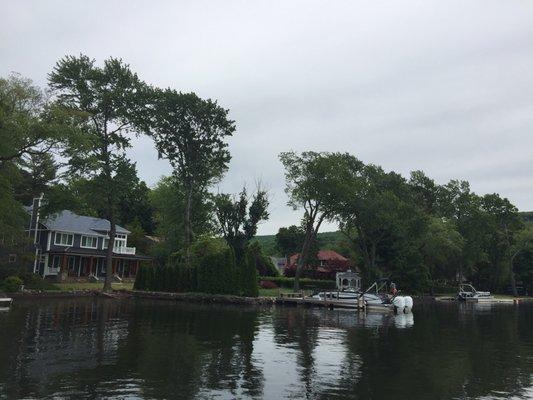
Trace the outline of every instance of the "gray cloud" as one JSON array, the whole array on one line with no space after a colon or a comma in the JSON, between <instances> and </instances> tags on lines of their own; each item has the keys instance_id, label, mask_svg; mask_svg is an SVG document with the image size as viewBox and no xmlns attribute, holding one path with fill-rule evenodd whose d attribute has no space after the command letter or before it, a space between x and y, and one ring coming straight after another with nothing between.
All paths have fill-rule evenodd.
<instances>
[{"instance_id":1,"label":"gray cloud","mask_svg":"<svg viewBox=\"0 0 533 400\"><path fill-rule=\"evenodd\" d=\"M476 192L499 192L524 210L533 209L533 95L533 28L533 5L522 1L386 1L257 1L242 1L168 1L150 2L92 1L4 2L0 32L0 75L16 70L44 86L47 74L60 56L82 52L100 60L112 55L124 58L147 82L217 99L238 123L238 131L230 143L233 156L230 171L220 186L220 190L237 192L245 181L251 188L259 178L270 188L272 200L271 219L261 227L261 233L274 233L278 227L298 222L301 214L285 206L283 169L276 156L286 150L350 151L361 159L406 174L420 168L441 183L453 178L468 179ZM151 185L170 170L165 160L158 160L149 138L139 138L130 154L137 162L141 176Z\"/></svg>"}]
</instances>

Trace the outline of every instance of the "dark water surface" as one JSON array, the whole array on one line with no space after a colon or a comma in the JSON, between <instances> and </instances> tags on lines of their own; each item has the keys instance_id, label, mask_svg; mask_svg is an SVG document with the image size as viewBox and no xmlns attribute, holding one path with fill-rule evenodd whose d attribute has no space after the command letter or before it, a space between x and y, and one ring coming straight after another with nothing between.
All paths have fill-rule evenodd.
<instances>
[{"instance_id":1,"label":"dark water surface","mask_svg":"<svg viewBox=\"0 0 533 400\"><path fill-rule=\"evenodd\" d=\"M411 316L374 315L359 316L352 311L293 308L248 308L190 305L162 302L77 299L76 300L18 301L11 311L0 313L0 398L105 398L186 399L199 398L332 399L486 399L533 398L533 305L480 307L472 305L442 304L417 307Z\"/></svg>"}]
</instances>

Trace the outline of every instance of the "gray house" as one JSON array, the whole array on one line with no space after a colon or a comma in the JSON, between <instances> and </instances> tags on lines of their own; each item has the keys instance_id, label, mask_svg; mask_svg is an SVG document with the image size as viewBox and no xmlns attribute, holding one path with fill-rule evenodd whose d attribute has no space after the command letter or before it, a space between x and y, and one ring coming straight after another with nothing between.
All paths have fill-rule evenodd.
<instances>
[{"instance_id":1,"label":"gray house","mask_svg":"<svg viewBox=\"0 0 533 400\"><path fill-rule=\"evenodd\" d=\"M51 276L58 276L62 279L69 277L77 278L90 276L101 277L106 276L106 257L109 235L110 224L108 220L99 218L78 215L70 211L65 210L45 218L39 218L39 199L35 199L32 206L27 208L31 216L28 232L34 242L35 256L33 271L44 277ZM115 241L113 249L113 274L125 278L134 278L141 261L149 261L151 257L136 254L136 248L128 246L128 236L130 232L126 229L117 225Z\"/></svg>"}]
</instances>

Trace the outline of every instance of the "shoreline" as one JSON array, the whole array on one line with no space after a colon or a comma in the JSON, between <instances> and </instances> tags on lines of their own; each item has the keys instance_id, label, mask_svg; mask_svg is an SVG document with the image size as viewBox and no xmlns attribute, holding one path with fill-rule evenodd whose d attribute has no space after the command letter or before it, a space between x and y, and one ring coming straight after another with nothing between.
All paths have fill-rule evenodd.
<instances>
[{"instance_id":1,"label":"shoreline","mask_svg":"<svg viewBox=\"0 0 533 400\"><path fill-rule=\"evenodd\" d=\"M0 296L10 297L14 299L29 300L48 299L98 298L105 298L118 300L125 299L143 299L167 301L202 304L252 305L264 306L267 305L287 305L294 306L295 304L290 302L286 302L276 296L243 297L232 295L197 293L184 293L141 291L126 289L120 289L107 293L97 290L48 291L28 291L13 293L6 293L0 294ZM441 296L420 295L422 296L413 296L415 305L449 302L452 303L449 299ZM518 303L529 302L533 301L533 298L518 298L514 299ZM501 301L495 301L496 304ZM510 302L514 301L509 298Z\"/></svg>"}]
</instances>

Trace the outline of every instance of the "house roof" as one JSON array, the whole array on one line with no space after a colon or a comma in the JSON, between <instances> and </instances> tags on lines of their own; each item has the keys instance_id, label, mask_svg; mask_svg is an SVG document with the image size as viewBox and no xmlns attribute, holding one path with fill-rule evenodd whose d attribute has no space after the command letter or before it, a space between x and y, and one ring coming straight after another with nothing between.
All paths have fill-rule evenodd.
<instances>
[{"instance_id":1,"label":"house roof","mask_svg":"<svg viewBox=\"0 0 533 400\"><path fill-rule=\"evenodd\" d=\"M321 261L349 261L349 260L338 253L332 250L319 250L317 254L317 259ZM293 254L290 258L290 264L296 263L300 254L301 253Z\"/></svg>"},{"instance_id":2,"label":"house roof","mask_svg":"<svg viewBox=\"0 0 533 400\"><path fill-rule=\"evenodd\" d=\"M38 221L49 229L55 231L63 231L94 235L104 235L110 228L110 222L106 219L78 215L68 210L64 210ZM123 234L128 234L131 232L116 224L116 233Z\"/></svg>"}]
</instances>

